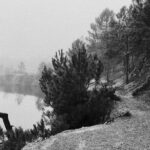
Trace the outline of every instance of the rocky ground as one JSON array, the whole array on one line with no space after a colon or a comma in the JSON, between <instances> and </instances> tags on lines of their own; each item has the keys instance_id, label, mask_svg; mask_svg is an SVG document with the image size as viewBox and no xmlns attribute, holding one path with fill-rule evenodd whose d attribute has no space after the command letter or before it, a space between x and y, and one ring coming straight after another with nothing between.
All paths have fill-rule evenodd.
<instances>
[{"instance_id":1,"label":"rocky ground","mask_svg":"<svg viewBox=\"0 0 150 150\"><path fill-rule=\"evenodd\" d=\"M125 95L121 94L118 92L117 94L121 96L122 101L117 104L115 111L114 110L113 116L117 115L123 112L129 111L132 115L133 116L127 117L116 117L116 119L112 122L110 122L106 124L93 126L91 127L84 127L80 129L70 131L66 131L58 134L50 138L40 142L31 143L26 145L23 149L24 150L150 150L150 106L149 106L143 101L138 99L138 100L132 97L130 93L129 93Z\"/></svg>"}]
</instances>

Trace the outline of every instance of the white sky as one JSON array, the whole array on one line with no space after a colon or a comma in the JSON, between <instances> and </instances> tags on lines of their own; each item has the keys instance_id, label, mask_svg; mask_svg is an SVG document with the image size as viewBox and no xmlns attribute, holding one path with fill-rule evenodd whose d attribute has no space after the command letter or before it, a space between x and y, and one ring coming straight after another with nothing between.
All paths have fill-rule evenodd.
<instances>
[{"instance_id":1,"label":"white sky","mask_svg":"<svg viewBox=\"0 0 150 150\"><path fill-rule=\"evenodd\" d=\"M94 22L94 20L106 7L118 12L122 6L131 4L131 0L0 0L0 64L15 66L21 61L24 61L30 71L35 71L35 70L41 61L50 61L50 59L58 49L62 49L66 50L70 47L72 42L78 38L82 37L87 35L87 31L90 30L90 23Z\"/></svg>"}]
</instances>

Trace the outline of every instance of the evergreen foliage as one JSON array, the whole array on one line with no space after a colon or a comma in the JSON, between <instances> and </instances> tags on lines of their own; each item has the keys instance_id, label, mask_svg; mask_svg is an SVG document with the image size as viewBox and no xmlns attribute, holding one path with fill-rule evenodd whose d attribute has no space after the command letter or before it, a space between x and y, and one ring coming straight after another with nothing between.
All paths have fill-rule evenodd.
<instances>
[{"instance_id":1,"label":"evergreen foliage","mask_svg":"<svg viewBox=\"0 0 150 150\"><path fill-rule=\"evenodd\" d=\"M33 125L33 129L27 130L24 131L20 126L20 128L16 128L10 132L4 132L0 127L0 135L2 143L0 149L3 150L20 150L25 146L27 142L32 142L38 139L38 138L42 138L40 139L42 140L50 136L50 130L48 129L46 129L44 121L41 118L41 120L37 125Z\"/></svg>"},{"instance_id":2,"label":"evergreen foliage","mask_svg":"<svg viewBox=\"0 0 150 150\"><path fill-rule=\"evenodd\" d=\"M115 75L116 71L114 71L114 66L121 66L124 73L126 84L130 81L143 76L148 76L150 69L149 70L150 63L149 55L150 55L149 49L150 47L149 43L150 37L150 26L149 22L150 18L150 4L149 0L144 1L142 0L133 0L133 2L129 8L123 6L117 14L111 13L105 13L112 10L106 9L101 13L99 17L96 18L95 23L91 24L91 30L89 33L88 51L91 53L96 53L106 59L103 60L105 70L108 76L113 70ZM107 24L103 19L102 21L103 15L107 18L110 18ZM108 27L104 29L102 22Z\"/></svg>"},{"instance_id":3,"label":"evergreen foliage","mask_svg":"<svg viewBox=\"0 0 150 150\"><path fill-rule=\"evenodd\" d=\"M110 113L113 107L114 102L117 98L113 95L115 91L110 89L104 88L100 88L99 79L100 81L101 74L103 70L103 65L97 56L97 55L88 55L86 49L82 42L77 41L72 45L74 45L70 51L68 55L65 55L62 50L55 54L57 55L52 59L53 69L45 67L42 73L42 76L40 80L40 84L41 88L45 95L45 103L53 108L53 111L51 115L51 126L52 134L55 134L66 129L72 129L104 122L109 118ZM93 88L91 91L89 89L92 85L91 81L95 81Z\"/></svg>"},{"instance_id":4,"label":"evergreen foliage","mask_svg":"<svg viewBox=\"0 0 150 150\"><path fill-rule=\"evenodd\" d=\"M44 101L46 105L52 107L53 111L48 114L46 114L49 118L51 126L51 131L46 128L43 120L32 127L33 129L25 131L21 128L15 130L10 134L6 134L0 127L0 137L3 142L3 146L5 150L13 150L11 149L19 150L28 142L34 141L39 137L44 138L67 129L73 129L85 126L89 126L109 121L111 112L115 103L119 98L115 94L115 89L100 84L100 80L103 72L109 82L113 73L119 72L114 70L119 66L123 72L125 77L125 82L128 83L132 80L139 79L139 77L143 77L147 78L146 82L136 89L133 93L134 96L150 88L150 80L149 76L150 70L150 0L133 0L133 2L129 8L123 6L117 14L107 8L95 19L95 23L91 23L91 31L89 31L88 42L87 46L79 39L74 42L71 49L66 54L61 50L57 52L55 57L52 60L53 67L49 68L41 64L40 69L41 78L40 79L40 87L45 96ZM31 85L33 78L26 75L26 77L21 75L18 81L26 83L24 87L28 93L32 90ZM23 75L25 69L22 64L20 67L20 71ZM10 82L12 77L9 74L6 79ZM9 138L6 142L4 139L5 135ZM124 115L126 116L130 116L129 112ZM8 83L7 87L10 87Z\"/></svg>"}]
</instances>

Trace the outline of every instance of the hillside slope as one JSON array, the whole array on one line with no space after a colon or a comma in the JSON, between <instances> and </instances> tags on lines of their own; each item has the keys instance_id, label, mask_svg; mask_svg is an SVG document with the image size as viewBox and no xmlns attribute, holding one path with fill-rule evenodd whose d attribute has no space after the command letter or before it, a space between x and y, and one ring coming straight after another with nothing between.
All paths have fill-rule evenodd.
<instances>
[{"instance_id":1,"label":"hillside slope","mask_svg":"<svg viewBox=\"0 0 150 150\"><path fill-rule=\"evenodd\" d=\"M114 114L114 115L118 113L119 112L129 110L133 116L129 117L120 117L116 119L112 122L107 124L93 126L91 127L87 127L75 130L63 132L41 142L34 143L28 144L22 149L25 150L130 150L149 150L150 148L150 107L141 100L137 100L132 97L131 94L125 95L127 96L120 95L122 99L122 101L117 104L117 110Z\"/></svg>"}]
</instances>

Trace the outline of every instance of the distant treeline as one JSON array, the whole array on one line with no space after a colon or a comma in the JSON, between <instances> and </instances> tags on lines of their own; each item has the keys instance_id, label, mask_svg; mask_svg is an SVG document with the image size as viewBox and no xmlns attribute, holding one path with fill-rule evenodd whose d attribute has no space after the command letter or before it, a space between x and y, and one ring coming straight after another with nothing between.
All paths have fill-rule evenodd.
<instances>
[{"instance_id":1,"label":"distant treeline","mask_svg":"<svg viewBox=\"0 0 150 150\"><path fill-rule=\"evenodd\" d=\"M7 74L0 75L0 90L5 92L12 93L17 93L27 95L33 95L38 97L42 97L42 93L39 86L38 75L31 74L25 73L7 73L9 74L5 73Z\"/></svg>"}]
</instances>

